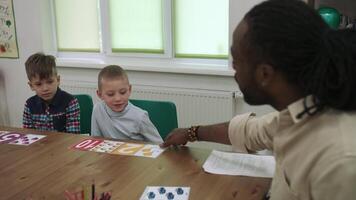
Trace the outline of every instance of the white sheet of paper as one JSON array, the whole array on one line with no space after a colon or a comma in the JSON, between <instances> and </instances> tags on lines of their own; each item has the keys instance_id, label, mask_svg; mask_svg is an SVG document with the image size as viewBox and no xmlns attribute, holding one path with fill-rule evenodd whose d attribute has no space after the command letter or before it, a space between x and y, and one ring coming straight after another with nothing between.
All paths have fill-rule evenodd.
<instances>
[{"instance_id":1,"label":"white sheet of paper","mask_svg":"<svg viewBox=\"0 0 356 200\"><path fill-rule=\"evenodd\" d=\"M207 172L215 174L232 175L239 175L257 177L273 177L275 169L275 160L273 156L259 155L245 154L241 153L225 152L213 150L203 165L203 169Z\"/></svg>"}]
</instances>

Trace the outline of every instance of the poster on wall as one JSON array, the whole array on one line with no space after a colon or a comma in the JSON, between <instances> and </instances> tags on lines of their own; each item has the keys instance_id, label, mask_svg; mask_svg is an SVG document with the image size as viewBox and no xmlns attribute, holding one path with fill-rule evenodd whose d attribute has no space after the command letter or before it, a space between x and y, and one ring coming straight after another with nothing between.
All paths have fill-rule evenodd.
<instances>
[{"instance_id":1,"label":"poster on wall","mask_svg":"<svg viewBox=\"0 0 356 200\"><path fill-rule=\"evenodd\" d=\"M11 0L0 0L0 58L19 58L18 49L16 34L15 21L13 7L13 1Z\"/></svg>"}]
</instances>

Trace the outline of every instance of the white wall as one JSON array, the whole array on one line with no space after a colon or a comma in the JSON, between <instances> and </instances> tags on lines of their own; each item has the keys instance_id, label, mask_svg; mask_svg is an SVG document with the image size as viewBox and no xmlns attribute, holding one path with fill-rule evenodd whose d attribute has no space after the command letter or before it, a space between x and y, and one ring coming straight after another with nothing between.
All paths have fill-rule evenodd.
<instances>
[{"instance_id":1,"label":"white wall","mask_svg":"<svg viewBox=\"0 0 356 200\"><path fill-rule=\"evenodd\" d=\"M28 88L24 64L28 56L36 52L43 51L47 52L51 48L49 33L47 29L43 29L43 23L48 25L49 21L48 17L44 17L43 13L43 9L47 9L49 0L13 0L15 12L16 27L20 59L0 59L0 73L6 78L4 80L9 113L10 126L21 126L22 122L22 116L24 101L34 93ZM147 72L129 70L128 73L132 84L165 85L175 87L225 90L238 91L238 86L231 75L194 75L178 73L169 73ZM64 67L59 67L59 72L63 81L68 80L96 81L97 76L99 69L91 69ZM235 26L245 13L252 5L262 0L231 0L230 5L230 18L233 19L230 24L233 27ZM271 110L269 107L251 107L242 102L239 107L239 112L252 111L259 113L265 113ZM1 113L3 116L7 113ZM233 28L230 31L232 34Z\"/></svg>"},{"instance_id":2,"label":"white wall","mask_svg":"<svg viewBox=\"0 0 356 200\"><path fill-rule=\"evenodd\" d=\"M11 126L20 126L22 122L22 112L24 103L27 97L33 95L28 86L24 65L26 58L34 52L42 51L42 43L39 20L40 16L39 2L36 0L13 0L15 16L17 36L20 59L0 59L0 70L4 77L4 81L8 106L10 123Z\"/></svg>"}]
</instances>

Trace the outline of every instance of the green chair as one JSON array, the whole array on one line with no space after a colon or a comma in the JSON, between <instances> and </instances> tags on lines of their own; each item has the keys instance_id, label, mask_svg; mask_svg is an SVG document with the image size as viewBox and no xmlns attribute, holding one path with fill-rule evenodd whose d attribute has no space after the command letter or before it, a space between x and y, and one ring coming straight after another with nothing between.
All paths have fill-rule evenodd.
<instances>
[{"instance_id":1,"label":"green chair","mask_svg":"<svg viewBox=\"0 0 356 200\"><path fill-rule=\"evenodd\" d=\"M77 95L72 95L78 100L80 108L80 129L81 134L87 134L91 135L91 119L93 108L93 103L92 98L90 95L84 94L75 94Z\"/></svg>"},{"instance_id":2,"label":"green chair","mask_svg":"<svg viewBox=\"0 0 356 200\"><path fill-rule=\"evenodd\" d=\"M141 108L142 109L147 111L149 115L149 117L152 122L156 127L162 138L164 139L173 129L178 127L177 117L177 113L175 103L166 101L146 100L130 99L130 102L134 105Z\"/></svg>"}]
</instances>

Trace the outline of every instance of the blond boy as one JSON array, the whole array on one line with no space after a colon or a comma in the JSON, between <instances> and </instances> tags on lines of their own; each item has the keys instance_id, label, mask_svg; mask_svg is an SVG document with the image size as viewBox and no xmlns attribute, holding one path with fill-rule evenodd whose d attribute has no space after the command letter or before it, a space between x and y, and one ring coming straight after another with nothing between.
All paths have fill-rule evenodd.
<instances>
[{"instance_id":1,"label":"blond boy","mask_svg":"<svg viewBox=\"0 0 356 200\"><path fill-rule=\"evenodd\" d=\"M131 93L131 87L126 72L120 67L116 65L110 65L101 70L98 76L98 86L97 95L102 101L95 105L92 116L91 132L93 136L99 136L108 138L112 138L124 140L135 140L152 142L156 143L160 143L163 141L157 130L150 120L147 112L133 105L128 101Z\"/></svg>"}]
</instances>

